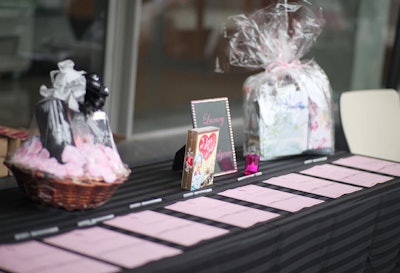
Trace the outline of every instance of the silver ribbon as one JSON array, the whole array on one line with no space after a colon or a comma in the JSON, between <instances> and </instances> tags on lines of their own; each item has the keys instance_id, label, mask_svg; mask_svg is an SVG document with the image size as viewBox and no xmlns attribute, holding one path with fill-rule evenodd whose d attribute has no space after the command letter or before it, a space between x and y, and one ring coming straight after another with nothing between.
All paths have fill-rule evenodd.
<instances>
[{"instance_id":1,"label":"silver ribbon","mask_svg":"<svg viewBox=\"0 0 400 273\"><path fill-rule=\"evenodd\" d=\"M44 84L40 88L40 93L43 97L48 98L54 98L59 99L65 102L71 110L79 112L79 103L83 103L86 90L86 80L84 76L85 72L83 71L76 71L74 68L74 62L70 60L64 60L66 61L59 62L58 65L59 70L51 71L50 76L53 84L53 88L47 88Z\"/></svg>"}]
</instances>

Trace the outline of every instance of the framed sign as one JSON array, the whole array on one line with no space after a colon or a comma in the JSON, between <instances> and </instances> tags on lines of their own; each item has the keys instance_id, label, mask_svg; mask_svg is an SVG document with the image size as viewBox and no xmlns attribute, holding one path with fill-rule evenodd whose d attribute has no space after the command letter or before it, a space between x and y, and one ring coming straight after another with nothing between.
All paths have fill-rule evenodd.
<instances>
[{"instance_id":1,"label":"framed sign","mask_svg":"<svg viewBox=\"0 0 400 273\"><path fill-rule=\"evenodd\" d=\"M198 128L208 126L212 126L219 127L220 129L216 160L214 176L217 176L225 174L237 172L237 164L234 143L231 120L228 98L224 97L220 98L201 100L195 100L191 101L192 117L193 127Z\"/></svg>"}]
</instances>

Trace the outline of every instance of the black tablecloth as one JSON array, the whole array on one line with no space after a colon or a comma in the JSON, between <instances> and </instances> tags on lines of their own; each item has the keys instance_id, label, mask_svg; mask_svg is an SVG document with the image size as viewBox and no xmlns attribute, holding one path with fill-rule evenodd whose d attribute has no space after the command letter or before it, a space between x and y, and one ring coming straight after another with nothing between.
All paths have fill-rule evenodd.
<instances>
[{"instance_id":1,"label":"black tablecloth","mask_svg":"<svg viewBox=\"0 0 400 273\"><path fill-rule=\"evenodd\" d=\"M334 199L323 197L269 185L259 182L273 176L302 171L312 165L304 165L304 161L314 156L300 156L265 162L259 166L264 175L237 182L237 178L243 174L243 160L238 156L239 172L215 178L212 192L205 194L209 197L219 199L273 212L279 212L281 216L245 229L181 214L173 211L166 211L165 206L182 199L182 195L188 191L180 190L181 172L172 170L172 161L167 161L135 167L128 181L121 186L109 202L98 208L86 211L70 212L33 203L25 197L20 189L13 187L0 191L0 244L17 242L16 235L55 226L59 228L60 233L78 228L77 223L85 219L89 219L111 214L118 216L139 210L150 209L229 229L229 234L188 247L181 247L183 254L151 263L132 270L122 269L122 272L287 272L380 272L400 272L400 178L396 178L388 182ZM322 199L324 203L293 213L285 212L217 195L218 192L246 184L255 184ZM130 204L153 199L162 198L162 202L136 209L129 209ZM350 155L340 151L323 163L329 162ZM29 239L42 241L46 235ZM101 222L96 224L105 227Z\"/></svg>"}]
</instances>

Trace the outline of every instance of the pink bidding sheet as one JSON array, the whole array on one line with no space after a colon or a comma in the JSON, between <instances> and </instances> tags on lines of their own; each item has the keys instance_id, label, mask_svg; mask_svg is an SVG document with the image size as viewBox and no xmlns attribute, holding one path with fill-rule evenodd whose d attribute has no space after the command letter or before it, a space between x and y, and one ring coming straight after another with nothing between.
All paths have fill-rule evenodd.
<instances>
[{"instance_id":1,"label":"pink bidding sheet","mask_svg":"<svg viewBox=\"0 0 400 273\"><path fill-rule=\"evenodd\" d=\"M150 262L177 255L181 253L181 250L142 239L122 233L99 227L93 227L86 229L77 229L67 233L46 238L45 242L74 251L130 269L138 267Z\"/></svg>"},{"instance_id":2,"label":"pink bidding sheet","mask_svg":"<svg viewBox=\"0 0 400 273\"><path fill-rule=\"evenodd\" d=\"M338 181L364 187L371 187L379 183L383 183L392 179L392 177L356 170L340 166L333 165L329 164L323 164L312 167L301 172L301 173L305 174Z\"/></svg>"},{"instance_id":3,"label":"pink bidding sheet","mask_svg":"<svg viewBox=\"0 0 400 273\"><path fill-rule=\"evenodd\" d=\"M305 192L319 195L332 198L336 198L349 193L357 191L363 188L334 182L322 179L294 173L289 174L276 177L264 181L262 182L266 183Z\"/></svg>"},{"instance_id":4,"label":"pink bidding sheet","mask_svg":"<svg viewBox=\"0 0 400 273\"><path fill-rule=\"evenodd\" d=\"M228 230L180 218L157 212L148 210L134 213L123 216L117 217L111 220L104 222L105 224L130 231L138 233L185 246L191 246L203 240L211 239L212 238L223 235L229 232Z\"/></svg>"},{"instance_id":5,"label":"pink bidding sheet","mask_svg":"<svg viewBox=\"0 0 400 273\"><path fill-rule=\"evenodd\" d=\"M333 162L333 163L337 164L356 168L380 173L395 176L400 176L400 163L396 162L389 161L363 156L358 155L354 155L346 158L342 158Z\"/></svg>"},{"instance_id":6,"label":"pink bidding sheet","mask_svg":"<svg viewBox=\"0 0 400 273\"><path fill-rule=\"evenodd\" d=\"M297 211L306 207L310 207L323 202L322 200L302 196L290 193L272 189L266 188L260 186L254 185L247 185L240 187L236 188L227 190L223 192L219 193L220 195L241 200L261 205L279 209L291 212Z\"/></svg>"},{"instance_id":7,"label":"pink bidding sheet","mask_svg":"<svg viewBox=\"0 0 400 273\"><path fill-rule=\"evenodd\" d=\"M184 201L180 201L165 207L165 208L176 211L212 220L228 224L239 227L246 228L251 226L257 223L267 221L280 215L275 213L274 213L252 208L223 201L207 197L200 197L196 198L190 199Z\"/></svg>"},{"instance_id":8,"label":"pink bidding sheet","mask_svg":"<svg viewBox=\"0 0 400 273\"><path fill-rule=\"evenodd\" d=\"M119 272L121 268L98 261L73 253L36 241L26 241L28 242L0 245L0 269L6 270L11 272L28 273L63 273L80 272L103 273Z\"/></svg>"}]
</instances>

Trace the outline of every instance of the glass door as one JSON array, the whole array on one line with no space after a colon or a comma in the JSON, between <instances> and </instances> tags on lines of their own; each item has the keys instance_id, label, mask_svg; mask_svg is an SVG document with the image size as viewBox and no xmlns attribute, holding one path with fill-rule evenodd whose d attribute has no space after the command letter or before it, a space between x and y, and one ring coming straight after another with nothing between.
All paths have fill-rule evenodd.
<instances>
[{"instance_id":1,"label":"glass door","mask_svg":"<svg viewBox=\"0 0 400 273\"><path fill-rule=\"evenodd\" d=\"M67 59L74 60L76 69L96 73L103 77L106 20L108 1L104 0L39 0L35 1L29 0L0 0L0 126L29 128L35 103L41 99L39 91L41 85L51 86L49 72L57 69L57 62Z\"/></svg>"},{"instance_id":2,"label":"glass door","mask_svg":"<svg viewBox=\"0 0 400 273\"><path fill-rule=\"evenodd\" d=\"M129 102L133 108L131 119L126 119L127 134L132 148L128 155L139 160L147 155L151 157L162 155L173 157L175 151L184 144L186 131L191 127L190 100L218 97L228 97L231 107L235 141L240 146L242 141L242 85L245 79L254 72L250 71L220 74L213 71L223 23L228 16L242 13L247 14L266 6L278 2L273 0L254 0L250 1L240 0L181 0L159 1L141 0L137 5L140 10L136 23L139 23L136 60L137 64L135 77L134 98ZM394 42L399 5L399 0L357 0L353 1L341 0L334 1L320 0L312 0L313 7L322 7L326 22L325 26L315 45L305 58L313 58L326 72L331 82L336 106L341 92L357 89L380 88L385 87L385 78L392 59L391 54Z\"/></svg>"}]
</instances>

